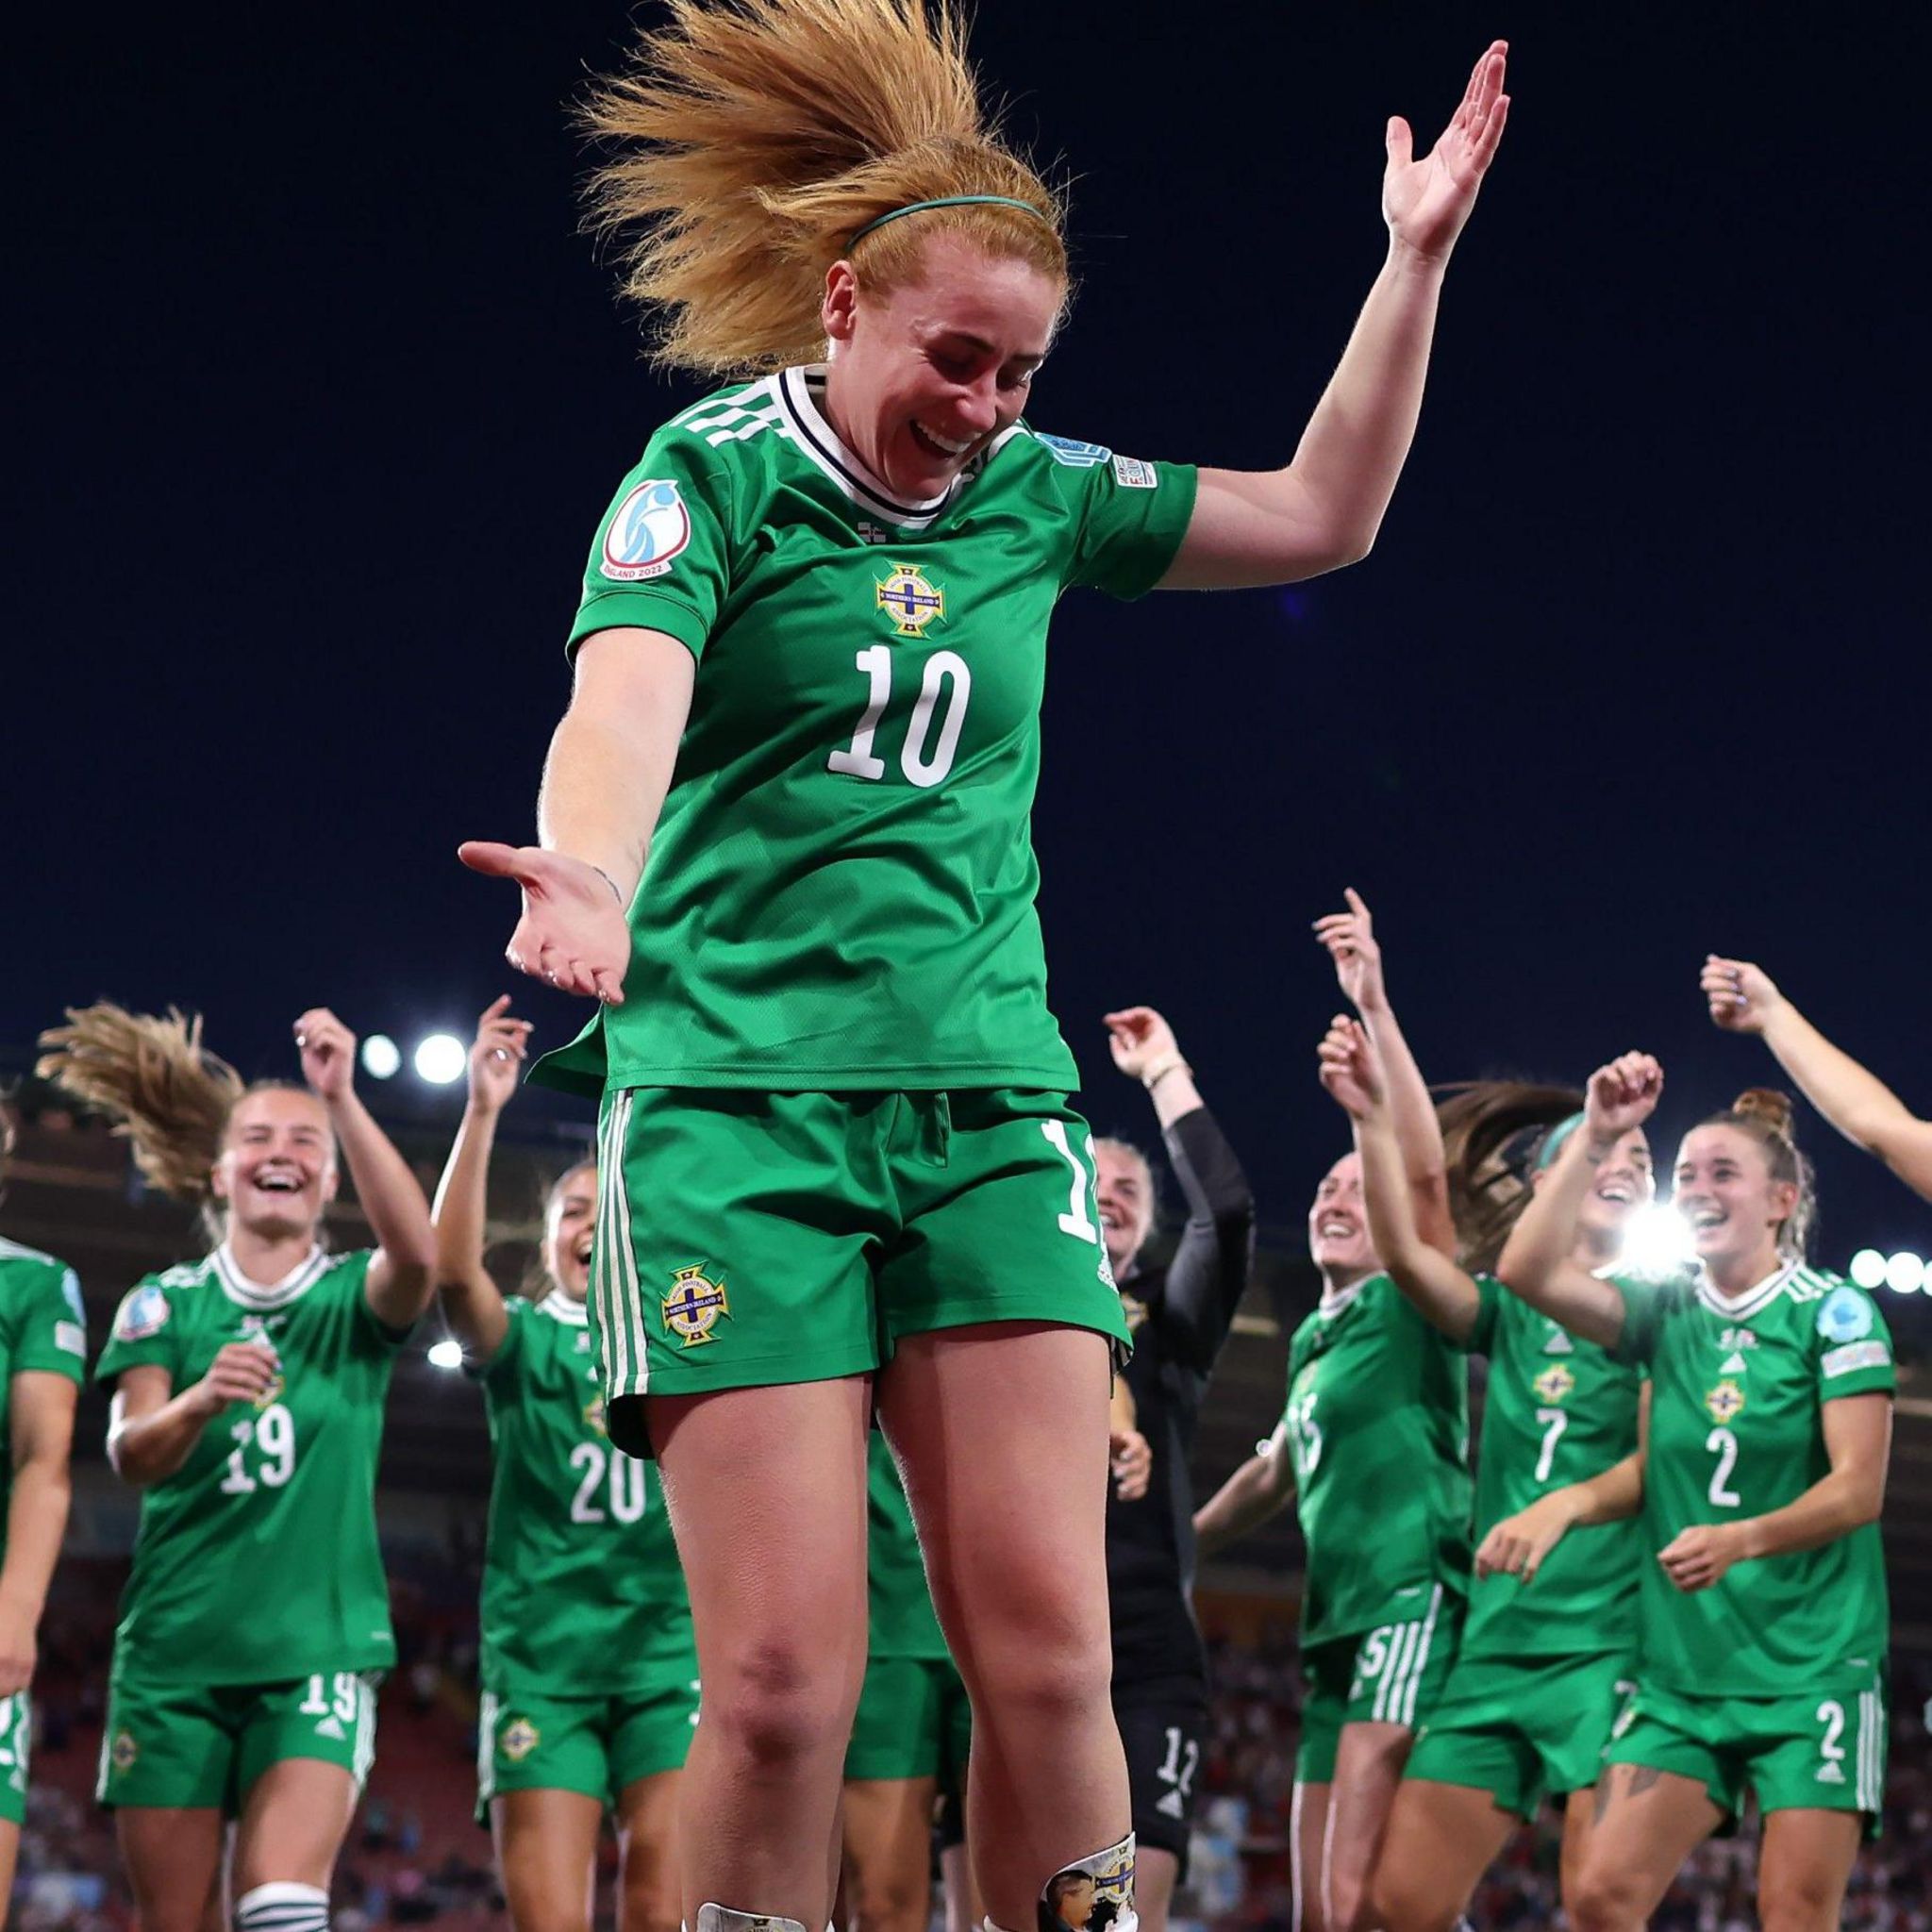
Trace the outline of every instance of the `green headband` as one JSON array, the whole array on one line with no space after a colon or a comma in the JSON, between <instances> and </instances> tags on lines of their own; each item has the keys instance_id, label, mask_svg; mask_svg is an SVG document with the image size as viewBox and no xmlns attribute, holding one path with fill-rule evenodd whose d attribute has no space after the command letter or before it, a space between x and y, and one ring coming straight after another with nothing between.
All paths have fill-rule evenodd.
<instances>
[{"instance_id":1,"label":"green headband","mask_svg":"<svg viewBox=\"0 0 1932 1932\"><path fill-rule=\"evenodd\" d=\"M1542 1173L1551 1167L1568 1140L1584 1120L1584 1114L1580 1111L1568 1117L1551 1129L1538 1148L1532 1162L1532 1173Z\"/></svg>"},{"instance_id":2,"label":"green headband","mask_svg":"<svg viewBox=\"0 0 1932 1932\"><path fill-rule=\"evenodd\" d=\"M916 202L891 211L868 223L852 235L845 245L848 251L861 239L882 226L913 213L940 208L974 205L989 205L1008 207L1027 212L1050 227L1052 222L1039 208L1024 200L998 194L965 194Z\"/></svg>"}]
</instances>

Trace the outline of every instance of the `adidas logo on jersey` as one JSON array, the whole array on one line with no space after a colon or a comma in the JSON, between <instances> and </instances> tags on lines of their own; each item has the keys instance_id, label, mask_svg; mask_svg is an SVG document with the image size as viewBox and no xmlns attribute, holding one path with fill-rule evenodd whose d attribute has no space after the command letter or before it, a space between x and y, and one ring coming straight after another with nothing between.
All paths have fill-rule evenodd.
<instances>
[{"instance_id":1,"label":"adidas logo on jersey","mask_svg":"<svg viewBox=\"0 0 1932 1932\"><path fill-rule=\"evenodd\" d=\"M1543 1353L1550 1355L1565 1355L1574 1352L1574 1345L1573 1340L1565 1330L1552 1323L1550 1333L1544 1344Z\"/></svg>"},{"instance_id":2,"label":"adidas logo on jersey","mask_svg":"<svg viewBox=\"0 0 1932 1932\"><path fill-rule=\"evenodd\" d=\"M1720 1373L1724 1374L1732 1374L1745 1372L1748 1366L1741 1353L1733 1352L1722 1365Z\"/></svg>"}]
</instances>

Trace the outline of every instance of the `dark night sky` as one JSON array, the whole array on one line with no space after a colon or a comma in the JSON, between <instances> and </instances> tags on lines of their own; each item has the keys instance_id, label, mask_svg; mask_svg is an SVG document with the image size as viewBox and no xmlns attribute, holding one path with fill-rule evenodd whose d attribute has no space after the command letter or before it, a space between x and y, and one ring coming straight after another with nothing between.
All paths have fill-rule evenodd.
<instances>
[{"instance_id":1,"label":"dark night sky","mask_svg":"<svg viewBox=\"0 0 1932 1932\"><path fill-rule=\"evenodd\" d=\"M1709 1031L1694 986L1707 947L1757 957L1843 1041L1932 1109L1932 1037L1924 1024L1926 631L1916 583L1924 428L1922 30L1902 9L1859 8L1832 35L1757 5L1675 8L1667 33L1623 10L1118 0L984 0L975 46L1023 133L1075 169L1081 303L1035 394L1036 424L1139 453L1261 468L1288 456L1378 262L1382 117L1402 110L1432 138L1491 33L1513 36L1509 136L1452 270L1422 433L1374 557L1342 576L1283 592L1069 601L1058 620L1038 838L1055 1002L1090 1077L1096 1122L1144 1128L1145 1106L1108 1069L1097 1015L1134 999L1163 1006L1255 1171L1269 1220L1292 1223L1345 1133L1312 1080L1313 1046L1336 996L1307 924L1355 883L1381 915L1392 984L1425 1067L1440 1078L1507 1068L1571 1077L1632 1043L1666 1058L1665 1132L1770 1071L1762 1052ZM328 8L45 9L8 66L13 432L0 1044L16 1055L65 1003L98 995L205 1008L212 1041L251 1071L291 1070L285 1022L323 999L361 1030L461 1025L500 988L512 898L454 864L460 836L525 837L542 748L567 691L559 645L599 511L676 392L651 376L575 221L565 101L625 32L616 0L489 8L353 0ZM1824 1161L1824 1258L1863 1244L1932 1246L1932 1211L1813 1127ZM575 1016L534 990L523 995L553 1044Z\"/></svg>"}]
</instances>

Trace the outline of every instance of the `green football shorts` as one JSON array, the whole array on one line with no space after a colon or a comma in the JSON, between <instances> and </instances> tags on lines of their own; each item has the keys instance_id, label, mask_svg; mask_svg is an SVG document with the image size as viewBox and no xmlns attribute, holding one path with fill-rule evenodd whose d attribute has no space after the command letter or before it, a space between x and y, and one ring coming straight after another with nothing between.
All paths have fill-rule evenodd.
<instances>
[{"instance_id":1,"label":"green football shorts","mask_svg":"<svg viewBox=\"0 0 1932 1932\"><path fill-rule=\"evenodd\" d=\"M360 1790L375 1757L376 1674L335 1673L262 1685L200 1687L140 1684L116 1676L111 1681L95 1796L104 1807L215 1807L237 1815L255 1781L270 1765L288 1759L318 1759L343 1767Z\"/></svg>"},{"instance_id":2,"label":"green football shorts","mask_svg":"<svg viewBox=\"0 0 1932 1932\"><path fill-rule=\"evenodd\" d=\"M1367 1722L1391 1723L1415 1728L1425 1723L1449 1675L1457 1650L1464 1609L1463 1601L1434 1586L1425 1612L1415 1619L1317 1644L1304 1651L1302 1726L1296 1766L1297 1783L1326 1784L1333 1780L1339 1740L1344 1724Z\"/></svg>"},{"instance_id":3,"label":"green football shorts","mask_svg":"<svg viewBox=\"0 0 1932 1932\"><path fill-rule=\"evenodd\" d=\"M560 1790L582 1793L613 1808L625 1789L637 1780L683 1767L699 1711L699 1684L695 1675L663 1690L642 1694L578 1698L482 1694L478 1729L478 1822L486 1822L491 1800L519 1790Z\"/></svg>"},{"instance_id":4,"label":"green football shorts","mask_svg":"<svg viewBox=\"0 0 1932 1932\"><path fill-rule=\"evenodd\" d=\"M1614 1730L1605 1757L1607 1763L1638 1765L1700 1781L1716 1806L1733 1820L1740 1813L1746 1790L1755 1790L1760 1812L1814 1808L1864 1813L1868 1837L1877 1837L1881 1821L1889 1732L1885 1672L1877 1669L1848 1676L1828 1689L1767 1698L1690 1696L1640 1687Z\"/></svg>"},{"instance_id":5,"label":"green football shorts","mask_svg":"<svg viewBox=\"0 0 1932 1932\"><path fill-rule=\"evenodd\" d=\"M1525 1819L1533 1818L1545 1795L1560 1798L1596 1784L1612 1727L1634 1688L1632 1660L1625 1651L1574 1656L1460 1657L1422 1728L1404 1773L1406 1777L1490 1791L1499 1807Z\"/></svg>"},{"instance_id":6,"label":"green football shorts","mask_svg":"<svg viewBox=\"0 0 1932 1932\"><path fill-rule=\"evenodd\" d=\"M32 1730L31 1703L25 1690L0 1699L0 1821L18 1825L24 1823Z\"/></svg>"},{"instance_id":7,"label":"green football shorts","mask_svg":"<svg viewBox=\"0 0 1932 1932\"><path fill-rule=\"evenodd\" d=\"M600 1202L590 1303L612 1441L634 1454L648 1454L639 1397L821 1380L875 1371L906 1335L994 1321L1045 1321L1102 1332L1124 1352L1128 1338L1100 1233L1090 1129L1058 1094L997 1089L954 1092L771 1093L726 1089L635 1088L606 1095L600 1127Z\"/></svg>"},{"instance_id":8,"label":"green football shorts","mask_svg":"<svg viewBox=\"0 0 1932 1932\"><path fill-rule=\"evenodd\" d=\"M888 1658L869 1660L843 1770L847 1780L893 1780L930 1777L942 1783L951 1778L963 1787L965 1760L970 1744L970 1709L957 1671L950 1659Z\"/></svg>"}]
</instances>

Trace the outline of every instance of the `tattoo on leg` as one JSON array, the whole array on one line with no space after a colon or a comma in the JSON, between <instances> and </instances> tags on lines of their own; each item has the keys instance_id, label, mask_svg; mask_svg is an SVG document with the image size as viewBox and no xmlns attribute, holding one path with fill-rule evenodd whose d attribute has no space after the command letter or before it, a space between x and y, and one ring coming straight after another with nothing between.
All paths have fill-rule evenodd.
<instances>
[{"instance_id":1,"label":"tattoo on leg","mask_svg":"<svg viewBox=\"0 0 1932 1932\"><path fill-rule=\"evenodd\" d=\"M1663 1774L1656 1768L1640 1765L1633 1770L1628 1788L1630 1796L1638 1795L1658 1784Z\"/></svg>"},{"instance_id":2,"label":"tattoo on leg","mask_svg":"<svg viewBox=\"0 0 1932 1932\"><path fill-rule=\"evenodd\" d=\"M1601 1824L1609 1807L1612 1796L1612 1774L1607 1770L1600 1776L1595 1788L1594 1796L1593 1824Z\"/></svg>"}]
</instances>

